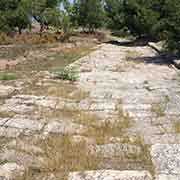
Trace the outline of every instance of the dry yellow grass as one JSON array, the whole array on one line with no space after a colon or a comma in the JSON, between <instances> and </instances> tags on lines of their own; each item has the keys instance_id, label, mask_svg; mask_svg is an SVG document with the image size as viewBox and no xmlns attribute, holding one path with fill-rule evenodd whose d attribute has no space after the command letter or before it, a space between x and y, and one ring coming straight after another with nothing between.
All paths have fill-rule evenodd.
<instances>
[{"instance_id":1,"label":"dry yellow grass","mask_svg":"<svg viewBox=\"0 0 180 180\"><path fill-rule=\"evenodd\" d=\"M180 121L175 120L173 123L173 132L178 133L180 133Z\"/></svg>"}]
</instances>

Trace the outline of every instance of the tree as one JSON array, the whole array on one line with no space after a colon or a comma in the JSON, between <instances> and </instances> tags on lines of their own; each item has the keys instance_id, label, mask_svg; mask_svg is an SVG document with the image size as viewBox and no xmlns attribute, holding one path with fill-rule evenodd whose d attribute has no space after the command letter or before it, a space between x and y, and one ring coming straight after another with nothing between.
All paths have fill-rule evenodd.
<instances>
[{"instance_id":1,"label":"tree","mask_svg":"<svg viewBox=\"0 0 180 180\"><path fill-rule=\"evenodd\" d=\"M30 21L29 10L30 6L29 0L0 0L0 30L3 31L7 32L14 31L17 27L20 34L22 30L28 27L28 24L29 26L31 22Z\"/></svg>"},{"instance_id":2,"label":"tree","mask_svg":"<svg viewBox=\"0 0 180 180\"><path fill-rule=\"evenodd\" d=\"M32 17L40 24L40 33L41 35L45 27L48 27L50 25L56 26L60 24L60 17L61 15L59 7L60 3L62 3L62 1L58 0L31 0Z\"/></svg>"},{"instance_id":3,"label":"tree","mask_svg":"<svg viewBox=\"0 0 180 180\"><path fill-rule=\"evenodd\" d=\"M156 28L158 24L161 17L161 8L162 8L161 4L162 4L164 0L155 0L157 1L151 0L105 0L105 8L107 16L108 16L109 22L110 27L117 30L119 29L120 30L124 28L129 30L134 36L141 37L148 37L153 38L157 32L158 29Z\"/></svg>"},{"instance_id":4,"label":"tree","mask_svg":"<svg viewBox=\"0 0 180 180\"><path fill-rule=\"evenodd\" d=\"M12 19L10 20L11 22L11 26L19 28L18 29L19 34L21 34L23 29L26 29L29 25L29 27L31 26L30 9L30 1L28 0L21 0L19 3L17 8L12 15Z\"/></svg>"},{"instance_id":5,"label":"tree","mask_svg":"<svg viewBox=\"0 0 180 180\"><path fill-rule=\"evenodd\" d=\"M171 52L180 54L180 1L178 0L165 0L165 2L163 8L164 11L163 24L164 31L166 31L167 37L166 41L167 45L167 47Z\"/></svg>"},{"instance_id":6,"label":"tree","mask_svg":"<svg viewBox=\"0 0 180 180\"><path fill-rule=\"evenodd\" d=\"M153 30L155 25L157 24L159 19L160 15L154 8L153 10L153 0L125 0L124 3L125 22L126 25L132 34L139 37L150 37L150 38L154 37L155 33Z\"/></svg>"},{"instance_id":7,"label":"tree","mask_svg":"<svg viewBox=\"0 0 180 180\"><path fill-rule=\"evenodd\" d=\"M78 25L83 27L83 29L87 28L89 32L94 32L95 30L96 29L102 26L104 21L104 17L103 2L100 0L77 0L74 2L73 13L73 19L75 23L76 21Z\"/></svg>"},{"instance_id":8,"label":"tree","mask_svg":"<svg viewBox=\"0 0 180 180\"><path fill-rule=\"evenodd\" d=\"M107 18L108 24L107 22L108 27L114 30L119 30L125 27L126 26L125 23L125 15L123 7L123 4L121 0L106 0L105 3L105 10Z\"/></svg>"}]
</instances>

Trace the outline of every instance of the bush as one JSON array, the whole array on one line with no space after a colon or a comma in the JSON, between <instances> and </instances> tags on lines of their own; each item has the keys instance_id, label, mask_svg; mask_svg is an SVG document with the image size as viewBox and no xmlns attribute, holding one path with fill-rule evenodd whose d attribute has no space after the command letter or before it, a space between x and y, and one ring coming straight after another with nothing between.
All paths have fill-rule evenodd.
<instances>
[{"instance_id":1,"label":"bush","mask_svg":"<svg viewBox=\"0 0 180 180\"><path fill-rule=\"evenodd\" d=\"M166 2L164 6L164 9L166 13L166 15L163 22L164 24L164 30L166 31L167 35L167 40L166 38L167 46L168 50L176 54L180 54L180 1L178 0L166 0Z\"/></svg>"},{"instance_id":2,"label":"bush","mask_svg":"<svg viewBox=\"0 0 180 180\"><path fill-rule=\"evenodd\" d=\"M45 33L41 36L38 35L40 34L34 34L30 33L24 34L26 33L20 35L16 35L15 37L15 41L16 43L29 44L40 44L53 43L57 42L58 38L58 35L50 33Z\"/></svg>"},{"instance_id":3,"label":"bush","mask_svg":"<svg viewBox=\"0 0 180 180\"><path fill-rule=\"evenodd\" d=\"M8 81L9 80L13 80L17 79L16 75L12 73L0 73L0 80Z\"/></svg>"},{"instance_id":4,"label":"bush","mask_svg":"<svg viewBox=\"0 0 180 180\"><path fill-rule=\"evenodd\" d=\"M12 43L12 39L4 33L0 33L0 45L7 45Z\"/></svg>"},{"instance_id":5,"label":"bush","mask_svg":"<svg viewBox=\"0 0 180 180\"><path fill-rule=\"evenodd\" d=\"M85 0L87 1L81 0L76 0L74 4L72 16L73 21L83 28L85 31L87 28L88 32L93 32L98 28L103 26L104 24L104 15L105 15L103 7L103 1L101 0Z\"/></svg>"},{"instance_id":6,"label":"bush","mask_svg":"<svg viewBox=\"0 0 180 180\"><path fill-rule=\"evenodd\" d=\"M66 69L62 68L64 69L61 69L55 72L54 73L56 77L57 78L63 80L68 80L73 82L77 80L78 79L77 72L70 70Z\"/></svg>"}]
</instances>

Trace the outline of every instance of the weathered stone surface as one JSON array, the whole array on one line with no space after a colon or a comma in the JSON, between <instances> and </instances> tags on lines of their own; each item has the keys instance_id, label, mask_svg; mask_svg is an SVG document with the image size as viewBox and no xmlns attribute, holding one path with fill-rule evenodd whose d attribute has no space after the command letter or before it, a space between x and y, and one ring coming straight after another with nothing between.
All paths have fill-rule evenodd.
<instances>
[{"instance_id":1,"label":"weathered stone surface","mask_svg":"<svg viewBox=\"0 0 180 180\"><path fill-rule=\"evenodd\" d=\"M7 163L5 164L0 166L0 177L4 177L2 178L9 180L14 178L14 175L18 175L20 172L21 174L24 169L23 167L18 165L15 163Z\"/></svg>"},{"instance_id":2,"label":"weathered stone surface","mask_svg":"<svg viewBox=\"0 0 180 180\"><path fill-rule=\"evenodd\" d=\"M112 111L116 110L116 102L111 101L109 100L99 99L99 102L97 98L96 101L91 99L86 99L83 101L81 101L79 105L80 109L88 111L88 110L91 111L105 111L112 110Z\"/></svg>"},{"instance_id":3,"label":"weathered stone surface","mask_svg":"<svg viewBox=\"0 0 180 180\"><path fill-rule=\"evenodd\" d=\"M151 154L154 165L157 173L162 174L175 174L180 175L180 144L156 144L152 146Z\"/></svg>"},{"instance_id":4,"label":"weathered stone surface","mask_svg":"<svg viewBox=\"0 0 180 180\"><path fill-rule=\"evenodd\" d=\"M7 148L3 150L0 154L0 160L3 162L7 161L11 162L15 162L17 157L17 155L16 150L12 149L7 149Z\"/></svg>"},{"instance_id":5,"label":"weathered stone surface","mask_svg":"<svg viewBox=\"0 0 180 180\"><path fill-rule=\"evenodd\" d=\"M44 134L52 133L67 134L79 134L83 133L86 129L83 125L76 124L70 121L66 120L67 121L57 121L51 122L46 125L44 129Z\"/></svg>"},{"instance_id":6,"label":"weathered stone surface","mask_svg":"<svg viewBox=\"0 0 180 180\"><path fill-rule=\"evenodd\" d=\"M0 118L0 126L3 126L9 119L10 118Z\"/></svg>"},{"instance_id":7,"label":"weathered stone surface","mask_svg":"<svg viewBox=\"0 0 180 180\"><path fill-rule=\"evenodd\" d=\"M158 175L155 180L180 180L180 175L174 175L160 174L162 175Z\"/></svg>"},{"instance_id":8,"label":"weathered stone surface","mask_svg":"<svg viewBox=\"0 0 180 180\"><path fill-rule=\"evenodd\" d=\"M5 124L6 127L10 127L14 128L23 129L25 130L26 129L34 131L39 131L43 128L44 124L40 122L34 120L17 118L13 118L9 120L8 120Z\"/></svg>"},{"instance_id":9,"label":"weathered stone surface","mask_svg":"<svg viewBox=\"0 0 180 180\"><path fill-rule=\"evenodd\" d=\"M173 60L174 65L179 69L180 69L180 59L177 59Z\"/></svg>"},{"instance_id":10,"label":"weathered stone surface","mask_svg":"<svg viewBox=\"0 0 180 180\"><path fill-rule=\"evenodd\" d=\"M7 100L0 108L0 112L12 113L12 112L20 114L24 114L27 113L32 112L34 108L32 107L34 106L24 104L23 102L18 102L12 98L12 99Z\"/></svg>"},{"instance_id":11,"label":"weathered stone surface","mask_svg":"<svg viewBox=\"0 0 180 180\"><path fill-rule=\"evenodd\" d=\"M108 43L100 45L97 50L75 62L68 67L78 67L79 79L75 84L89 92L89 96L81 100L72 100L59 97L53 94L55 83L59 83L62 80L53 80L51 76L48 72L41 72L35 75L33 71L33 77L29 77L25 79L23 84L13 84L15 88L23 93L23 87L28 88L28 83L32 83L32 78L38 88L48 88L47 93L41 92L42 95L38 96L39 92L36 93L36 88L31 91L37 95L18 95L11 97L14 92L13 90L6 94L3 94L8 86L3 86L0 91L0 97L10 97L0 108L3 116L9 113L10 117L16 114L26 114L26 117L19 116L14 116L14 118L0 118L0 136L16 138L22 134L23 136L33 140L35 134L38 134L44 141L51 133L64 134L70 134L74 143L86 142L91 153L98 153L105 157L101 167L105 169L146 169L144 162L138 161L143 153L143 147L134 144L142 143L152 145L151 156L158 175L156 180L179 180L180 172L179 151L180 139L175 130L172 131L174 121L179 120L180 110L180 84L178 72L164 64L164 60L160 58L152 48L145 46L124 46L120 41L120 46ZM40 166L45 159L41 156L35 154L43 154L43 151L32 144L28 144L27 142L20 142L13 147L5 146L0 154L0 160L4 160L13 161L24 166ZM102 145L96 145L96 134L85 134L86 126L94 126L94 121L91 125L88 115L86 125L86 117L83 117L83 125L77 124L68 119L76 119L81 115L81 111L86 111L86 113L95 113L94 119L98 121L96 125L99 129L104 122L108 122L112 123L127 120L130 122L128 127L115 134L110 132L106 134ZM106 170L102 171L85 171L82 178L78 172L70 173L69 178L73 180L84 178L90 180L100 180L147 180L151 179L149 173L142 171L123 171ZM62 116L58 122L58 117L52 119L45 117L47 124L41 119L43 112L52 113L57 110L60 112L65 109L69 111L63 119ZM152 105L163 105L163 109L157 107L153 112ZM163 117L158 117L157 111L163 111ZM124 119L123 113L129 114L128 119ZM17 152L16 145L24 152ZM78 117L74 114L78 109ZM74 97L76 93L69 93ZM34 179L41 179L40 176Z\"/></svg>"},{"instance_id":12,"label":"weathered stone surface","mask_svg":"<svg viewBox=\"0 0 180 180\"><path fill-rule=\"evenodd\" d=\"M10 86L6 86L0 85L0 96L1 98L5 98L9 97L14 94L14 93L16 90L14 87Z\"/></svg>"},{"instance_id":13,"label":"weathered stone surface","mask_svg":"<svg viewBox=\"0 0 180 180\"><path fill-rule=\"evenodd\" d=\"M150 136L146 138L145 143L148 144L152 145L155 144L180 144L180 134L171 133L169 134L162 134L150 135Z\"/></svg>"},{"instance_id":14,"label":"weathered stone surface","mask_svg":"<svg viewBox=\"0 0 180 180\"><path fill-rule=\"evenodd\" d=\"M97 171L92 171L78 172L70 173L68 179L69 180L152 180L152 178L150 174L146 171L124 171L106 170L101 170Z\"/></svg>"},{"instance_id":15,"label":"weathered stone surface","mask_svg":"<svg viewBox=\"0 0 180 180\"><path fill-rule=\"evenodd\" d=\"M54 97L39 96L29 95L17 95L15 96L14 96L10 99L6 100L5 103L0 109L1 112L12 112L20 114L25 114L31 112L33 112L38 109L36 108L44 108L57 109L61 110L66 109L78 110L79 108L78 103L72 100L66 100L62 98Z\"/></svg>"},{"instance_id":16,"label":"weathered stone surface","mask_svg":"<svg viewBox=\"0 0 180 180\"><path fill-rule=\"evenodd\" d=\"M139 146L135 145L126 144L112 143L113 144L98 145L90 146L90 152L94 154L94 153L98 153L102 155L101 156L109 158L107 157L125 157L129 155L135 155L137 156L141 154L142 152L141 148Z\"/></svg>"},{"instance_id":17,"label":"weathered stone surface","mask_svg":"<svg viewBox=\"0 0 180 180\"><path fill-rule=\"evenodd\" d=\"M8 127L0 127L0 137L14 138L19 136L23 131L23 129L20 129Z\"/></svg>"}]
</instances>

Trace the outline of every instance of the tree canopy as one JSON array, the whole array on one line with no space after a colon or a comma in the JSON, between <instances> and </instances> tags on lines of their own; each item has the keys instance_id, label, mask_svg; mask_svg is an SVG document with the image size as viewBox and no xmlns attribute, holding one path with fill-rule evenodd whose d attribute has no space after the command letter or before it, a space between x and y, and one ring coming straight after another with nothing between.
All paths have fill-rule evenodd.
<instances>
[{"instance_id":1,"label":"tree canopy","mask_svg":"<svg viewBox=\"0 0 180 180\"><path fill-rule=\"evenodd\" d=\"M127 31L137 38L147 37L150 39L162 39L166 41L167 49L175 53L180 53L180 0L74 0L72 4L67 0L0 0L0 31L8 33L14 31L21 33L23 29L29 28L34 20L40 24L40 33L50 26L52 26L58 29L61 28L65 32L69 32L69 29L73 26L77 28L85 30L89 32L93 32L98 28L102 27L118 31L126 30ZM61 8L63 3L63 8Z\"/></svg>"}]
</instances>

